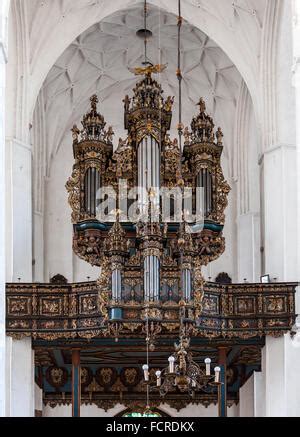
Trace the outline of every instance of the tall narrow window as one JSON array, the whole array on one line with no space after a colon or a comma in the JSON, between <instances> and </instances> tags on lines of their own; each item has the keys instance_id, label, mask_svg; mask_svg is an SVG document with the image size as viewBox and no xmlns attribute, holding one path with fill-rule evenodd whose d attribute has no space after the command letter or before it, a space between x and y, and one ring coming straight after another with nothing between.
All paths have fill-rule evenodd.
<instances>
[{"instance_id":1,"label":"tall narrow window","mask_svg":"<svg viewBox=\"0 0 300 437\"><path fill-rule=\"evenodd\" d=\"M85 178L85 197L84 201L85 211L88 215L92 217L96 217L97 207L97 193L101 185L101 180L99 171L95 168L89 168L86 173Z\"/></svg>"}]
</instances>

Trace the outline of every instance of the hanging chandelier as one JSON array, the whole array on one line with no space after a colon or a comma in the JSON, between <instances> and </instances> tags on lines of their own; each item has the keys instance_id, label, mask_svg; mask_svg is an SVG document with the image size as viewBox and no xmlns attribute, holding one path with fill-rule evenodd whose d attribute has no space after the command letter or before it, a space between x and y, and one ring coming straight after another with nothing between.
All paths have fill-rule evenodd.
<instances>
[{"instance_id":1,"label":"hanging chandelier","mask_svg":"<svg viewBox=\"0 0 300 437\"><path fill-rule=\"evenodd\" d=\"M147 386L147 409L149 409L150 399L150 391L158 391L161 397L163 398L170 392L177 390L181 393L185 393L193 398L198 391L211 392L217 388L219 407L221 402L221 393L220 388L224 383L221 379L221 366L215 366L213 375L211 367L212 360L208 357L204 360L205 369L195 362L190 347L191 340L188 331L188 325L186 317L186 309L184 304L181 308L180 329L180 335L179 342L174 344L175 351L168 359L168 365L161 370L156 370L155 374L156 380L153 385L150 376L150 368L149 349L151 349L151 337L149 331L149 326L148 307L146 314L146 355L147 363L143 365L144 381Z\"/></svg>"},{"instance_id":2,"label":"hanging chandelier","mask_svg":"<svg viewBox=\"0 0 300 437\"><path fill-rule=\"evenodd\" d=\"M175 352L169 357L167 366L162 370L157 370L155 374L156 378L156 386L151 386L150 379L150 371L149 364L145 364L143 367L144 377L145 383L150 386L151 389L158 389L161 397L165 397L168 393L176 388L182 393L186 393L193 397L197 391L206 390L213 387L219 387L222 383L220 379L221 368L217 365L214 369L214 375L211 374L211 359L207 357L204 361L205 365L205 371L193 360L193 356L190 350L190 339L186 337L181 337L179 343L175 345Z\"/></svg>"}]
</instances>

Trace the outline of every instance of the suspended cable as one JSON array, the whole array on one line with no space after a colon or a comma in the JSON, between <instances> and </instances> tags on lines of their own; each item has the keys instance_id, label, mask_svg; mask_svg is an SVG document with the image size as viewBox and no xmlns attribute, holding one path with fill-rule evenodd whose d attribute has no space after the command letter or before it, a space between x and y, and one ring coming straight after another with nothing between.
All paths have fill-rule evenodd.
<instances>
[{"instance_id":1,"label":"suspended cable","mask_svg":"<svg viewBox=\"0 0 300 437\"><path fill-rule=\"evenodd\" d=\"M178 126L179 142L180 150L182 150L182 137L183 133L182 116L182 81L181 60L181 29L182 25L181 6L181 0L178 0L178 18L177 22L178 30L178 62L177 71L176 73L179 84L179 121Z\"/></svg>"},{"instance_id":2,"label":"suspended cable","mask_svg":"<svg viewBox=\"0 0 300 437\"><path fill-rule=\"evenodd\" d=\"M146 65L148 64L147 49L147 13L148 12L147 7L147 0L144 0L144 64Z\"/></svg>"},{"instance_id":3,"label":"suspended cable","mask_svg":"<svg viewBox=\"0 0 300 437\"><path fill-rule=\"evenodd\" d=\"M146 318L146 337L147 335L146 342L146 346L147 344L146 351L146 358L148 367L149 369L149 344L150 340L149 333L149 320L148 309L147 307ZM148 383L147 386L147 402L146 409L149 409L150 407L150 387Z\"/></svg>"}]
</instances>

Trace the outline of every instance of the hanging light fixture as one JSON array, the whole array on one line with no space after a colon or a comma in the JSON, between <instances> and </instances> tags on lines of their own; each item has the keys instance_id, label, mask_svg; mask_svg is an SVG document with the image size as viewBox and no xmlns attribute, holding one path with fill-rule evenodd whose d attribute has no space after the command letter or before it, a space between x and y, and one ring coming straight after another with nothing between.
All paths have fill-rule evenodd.
<instances>
[{"instance_id":1,"label":"hanging light fixture","mask_svg":"<svg viewBox=\"0 0 300 437\"><path fill-rule=\"evenodd\" d=\"M221 366L214 367L214 373L211 372L211 358L204 359L205 369L194 361L193 356L190 350L190 339L186 336L181 336L179 343L175 345L175 351L168 359L168 364L164 369L155 371L156 381L154 385L151 381L149 364L143 366L144 376L144 380L147 386L147 406L149 406L149 396L150 390L158 392L163 399L169 392L173 392L176 388L182 393L186 393L194 398L196 392L203 391L211 391L217 387L219 405L221 401L220 388L223 383L221 380ZM149 363L149 357L148 356L147 362Z\"/></svg>"},{"instance_id":2,"label":"hanging light fixture","mask_svg":"<svg viewBox=\"0 0 300 437\"><path fill-rule=\"evenodd\" d=\"M164 369L155 371L156 381L154 385L151 381L150 375L149 358L147 354L147 364L143 365L144 376L144 380L147 386L147 402L149 406L149 395L150 391L158 391L163 399L169 392L173 392L176 388L182 393L186 393L194 398L196 392L205 391L211 391L217 387L219 405L221 402L221 394L220 387L224 384L221 380L221 366L214 366L214 371L212 374L211 367L212 360L209 358L204 359L205 368L202 368L199 364L194 361L192 353L190 350L190 340L187 336L183 334L185 329L182 321L181 335L179 343L175 345L175 351L168 359L168 364Z\"/></svg>"}]
</instances>

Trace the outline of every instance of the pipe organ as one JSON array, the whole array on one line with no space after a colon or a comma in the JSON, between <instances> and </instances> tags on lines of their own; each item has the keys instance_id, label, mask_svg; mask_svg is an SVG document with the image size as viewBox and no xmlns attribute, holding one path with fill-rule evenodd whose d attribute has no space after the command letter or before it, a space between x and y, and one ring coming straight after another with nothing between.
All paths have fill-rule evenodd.
<instances>
[{"instance_id":1,"label":"pipe organ","mask_svg":"<svg viewBox=\"0 0 300 437\"><path fill-rule=\"evenodd\" d=\"M221 129L215 131L213 119L207 114L204 99L199 100L199 112L193 119L190 126L183 129L184 145L181 151L177 138L172 140L169 135L174 97L165 97L161 86L152 76L162 70L162 65L135 69L135 74L143 76L134 89L132 97L127 96L123 99L125 128L129 132L126 140L119 139L117 147L113 149L113 127L106 128L106 122L97 109L98 100L96 96L91 97L91 110L84 117L81 131L75 125L72 130L75 162L72 175L66 185L69 194L74 230L73 249L78 256L93 265L102 267L98 283L100 308L107 322L143 318L145 305L151 308L151 316L155 321L164 318L164 305L174 309L168 314L173 318L179 317L179 309L184 301L186 308L186 316L195 321L201 314L204 282L201 272L202 266L219 257L225 249L225 242L222 233L225 221L225 210L230 189L222 174L221 161L223 135ZM175 198L178 192L184 195L186 187L193 192L193 210L200 209L203 215L203 226L193 229L195 218L187 220L182 207L179 215L174 214L175 206L183 203ZM115 208L107 212L114 217L113 221L98 216L98 209L101 202L98 192L104 187L109 187L117 194ZM120 208L123 204L119 189L121 180L126 181L126 192L131 201L127 204L132 207L135 197L130 195L132 189L137 189L137 219L127 216L129 208ZM164 217L162 189L170 191L172 217Z\"/></svg>"}]
</instances>

